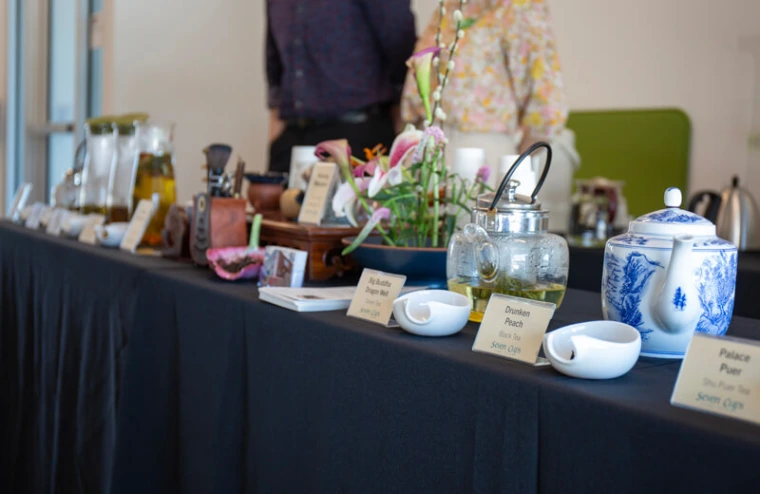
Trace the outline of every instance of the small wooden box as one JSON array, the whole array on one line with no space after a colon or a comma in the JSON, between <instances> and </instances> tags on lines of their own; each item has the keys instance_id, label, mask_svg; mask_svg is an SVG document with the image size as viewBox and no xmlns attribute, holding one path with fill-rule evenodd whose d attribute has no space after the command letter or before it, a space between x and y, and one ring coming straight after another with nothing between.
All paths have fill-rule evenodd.
<instances>
[{"instance_id":1,"label":"small wooden box","mask_svg":"<svg viewBox=\"0 0 760 494\"><path fill-rule=\"evenodd\" d=\"M358 235L361 228L300 225L294 222L265 217L261 224L260 240L263 245L275 245L293 248L308 252L308 257L305 276L306 280L315 281L323 281L336 277L340 277L352 270L354 266L349 257L341 257L341 251L345 248L340 239Z\"/></svg>"}]
</instances>

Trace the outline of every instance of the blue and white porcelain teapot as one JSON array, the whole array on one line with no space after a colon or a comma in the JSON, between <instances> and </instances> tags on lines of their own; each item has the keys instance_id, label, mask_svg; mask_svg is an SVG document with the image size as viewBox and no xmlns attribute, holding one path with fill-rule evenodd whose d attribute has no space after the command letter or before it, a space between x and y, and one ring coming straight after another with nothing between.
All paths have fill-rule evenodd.
<instances>
[{"instance_id":1,"label":"blue and white porcelain teapot","mask_svg":"<svg viewBox=\"0 0 760 494\"><path fill-rule=\"evenodd\" d=\"M665 358L682 358L695 330L715 335L723 335L727 331L733 311L737 265L737 248L732 244L717 237L715 225L701 216L681 209L682 195L678 188L668 188L665 193L665 209L644 215L631 222L627 233L610 239L606 244L602 284L602 310L605 318L629 324L640 332L642 337L641 356Z\"/></svg>"}]
</instances>

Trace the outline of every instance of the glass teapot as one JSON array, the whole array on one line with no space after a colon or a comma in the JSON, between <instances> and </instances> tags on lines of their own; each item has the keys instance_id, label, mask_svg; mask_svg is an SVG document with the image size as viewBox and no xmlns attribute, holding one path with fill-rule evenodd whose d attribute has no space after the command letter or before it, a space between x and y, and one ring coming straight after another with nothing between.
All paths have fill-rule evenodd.
<instances>
[{"instance_id":1,"label":"glass teapot","mask_svg":"<svg viewBox=\"0 0 760 494\"><path fill-rule=\"evenodd\" d=\"M139 201L144 199L152 201L154 206L154 214L146 230L143 242L150 247L160 246L162 241L162 232L166 216L171 205L176 202L176 193L174 169L174 149L173 145L174 123L168 122L148 122L143 123L135 122L135 175L133 193L133 207L137 208Z\"/></svg>"},{"instance_id":2,"label":"glass teapot","mask_svg":"<svg viewBox=\"0 0 760 494\"><path fill-rule=\"evenodd\" d=\"M462 231L453 235L448 247L447 266L447 280L449 290L464 294L472 303L470 321L480 322L492 293L500 293L529 299L550 302L560 306L566 290L569 258L567 243L562 237L548 233L549 212L542 209L536 197L549 171L552 155L551 149L547 143L538 142L521 155L507 173L497 191L480 195L472 214L472 223L466 225ZM547 148L547 161L541 176L530 197L515 193L520 182L511 179L516 169L527 156L541 147Z\"/></svg>"}]
</instances>

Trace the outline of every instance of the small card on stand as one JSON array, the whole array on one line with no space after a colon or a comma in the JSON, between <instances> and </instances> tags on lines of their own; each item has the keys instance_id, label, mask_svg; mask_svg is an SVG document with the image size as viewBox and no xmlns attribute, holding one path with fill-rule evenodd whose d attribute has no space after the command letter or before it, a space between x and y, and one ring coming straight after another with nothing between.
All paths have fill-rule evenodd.
<instances>
[{"instance_id":1,"label":"small card on stand","mask_svg":"<svg viewBox=\"0 0 760 494\"><path fill-rule=\"evenodd\" d=\"M315 165L312 171L309 183L298 218L298 224L320 225L326 213L336 189L339 178L339 173L338 166L334 163L326 163L322 162Z\"/></svg>"},{"instance_id":2,"label":"small card on stand","mask_svg":"<svg viewBox=\"0 0 760 494\"><path fill-rule=\"evenodd\" d=\"M671 399L672 405L747 421L760 424L760 342L738 338L713 336L695 332L683 360Z\"/></svg>"},{"instance_id":3,"label":"small card on stand","mask_svg":"<svg viewBox=\"0 0 760 494\"><path fill-rule=\"evenodd\" d=\"M32 205L30 213L25 222L25 227L31 229L39 229L42 216L48 208L44 204L37 202Z\"/></svg>"},{"instance_id":4,"label":"small card on stand","mask_svg":"<svg viewBox=\"0 0 760 494\"><path fill-rule=\"evenodd\" d=\"M401 292L406 281L406 276L386 273L374 270L364 269L346 316L361 319L387 327L390 325L394 302Z\"/></svg>"},{"instance_id":5,"label":"small card on stand","mask_svg":"<svg viewBox=\"0 0 760 494\"><path fill-rule=\"evenodd\" d=\"M20 213L25 207L29 196L33 187L31 183L23 183L18 188L14 196L9 209L6 214L6 218L14 222L18 221Z\"/></svg>"},{"instance_id":6,"label":"small card on stand","mask_svg":"<svg viewBox=\"0 0 760 494\"><path fill-rule=\"evenodd\" d=\"M95 245L97 241L95 231L95 227L105 224L105 216L100 214L90 214L87 221L82 230L78 238L79 242L92 245Z\"/></svg>"},{"instance_id":7,"label":"small card on stand","mask_svg":"<svg viewBox=\"0 0 760 494\"><path fill-rule=\"evenodd\" d=\"M551 303L531 300L495 293L491 296L471 350L478 352L487 353L536 366L549 364L547 360L538 356L543 340L544 335L553 316L556 306Z\"/></svg>"},{"instance_id":8,"label":"small card on stand","mask_svg":"<svg viewBox=\"0 0 760 494\"><path fill-rule=\"evenodd\" d=\"M64 209L59 208L55 208L52 213L46 227L46 233L53 236L59 236L61 232L63 223L68 215L69 211Z\"/></svg>"},{"instance_id":9,"label":"small card on stand","mask_svg":"<svg viewBox=\"0 0 760 494\"><path fill-rule=\"evenodd\" d=\"M120 245L120 249L135 253L143 238L154 213L154 206L152 200L142 199L137 206Z\"/></svg>"}]
</instances>

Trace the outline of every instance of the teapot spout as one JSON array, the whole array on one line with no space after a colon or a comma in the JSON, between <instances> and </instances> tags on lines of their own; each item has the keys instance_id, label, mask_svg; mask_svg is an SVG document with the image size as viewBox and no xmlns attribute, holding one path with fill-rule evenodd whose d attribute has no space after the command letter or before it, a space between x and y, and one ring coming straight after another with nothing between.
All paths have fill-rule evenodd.
<instances>
[{"instance_id":1,"label":"teapot spout","mask_svg":"<svg viewBox=\"0 0 760 494\"><path fill-rule=\"evenodd\" d=\"M701 313L701 309L694 274L694 266L692 250L694 238L690 235L676 235L674 239L674 243L665 279L654 301L653 315L663 330L672 333L680 333L686 331L693 331Z\"/></svg>"}]
</instances>

